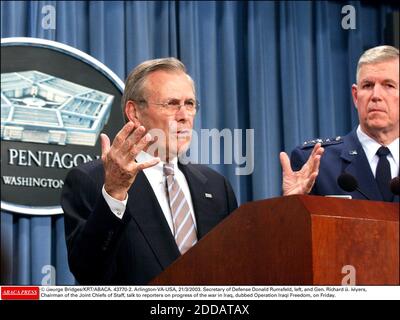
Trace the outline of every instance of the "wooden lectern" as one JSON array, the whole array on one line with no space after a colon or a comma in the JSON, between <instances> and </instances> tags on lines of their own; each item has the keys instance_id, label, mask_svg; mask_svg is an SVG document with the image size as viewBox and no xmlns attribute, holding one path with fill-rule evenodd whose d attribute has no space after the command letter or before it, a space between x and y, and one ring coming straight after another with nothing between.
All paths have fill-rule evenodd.
<instances>
[{"instance_id":1,"label":"wooden lectern","mask_svg":"<svg viewBox=\"0 0 400 320\"><path fill-rule=\"evenodd\" d=\"M399 285L399 203L390 203L299 195L245 203L234 212L149 284L156 285L341 285L348 272L352 272L356 285Z\"/></svg>"}]
</instances>

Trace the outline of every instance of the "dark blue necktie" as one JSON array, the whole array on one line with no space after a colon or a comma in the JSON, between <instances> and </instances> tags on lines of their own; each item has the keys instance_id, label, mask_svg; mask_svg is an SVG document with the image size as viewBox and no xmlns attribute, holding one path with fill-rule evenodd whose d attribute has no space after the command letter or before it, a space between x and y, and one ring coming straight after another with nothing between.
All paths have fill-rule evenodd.
<instances>
[{"instance_id":1,"label":"dark blue necktie","mask_svg":"<svg viewBox=\"0 0 400 320\"><path fill-rule=\"evenodd\" d=\"M393 195L390 190L391 173L390 166L388 159L387 160L387 155L390 154L390 150L386 147L383 146L378 149L377 154L379 157L379 159L376 171L376 179L378 187L382 195L384 201L389 201L390 203L393 199Z\"/></svg>"}]
</instances>

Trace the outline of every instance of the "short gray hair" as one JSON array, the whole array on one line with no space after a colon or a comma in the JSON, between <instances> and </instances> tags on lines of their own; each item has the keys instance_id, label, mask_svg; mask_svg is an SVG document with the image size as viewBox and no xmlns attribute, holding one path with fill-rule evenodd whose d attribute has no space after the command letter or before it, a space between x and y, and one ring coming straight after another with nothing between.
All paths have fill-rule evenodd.
<instances>
[{"instance_id":1,"label":"short gray hair","mask_svg":"<svg viewBox=\"0 0 400 320\"><path fill-rule=\"evenodd\" d=\"M125 89L122 98L121 105L123 114L126 122L128 121L127 117L125 113L125 109L126 103L130 100L140 103L141 101L146 100L146 81L149 74L156 71L161 70L172 72L182 72L186 74L192 83L194 94L195 92L195 87L194 82L187 72L185 65L179 60L173 57L167 57L169 58L164 58L149 60L145 61L134 68L128 76L125 82Z\"/></svg>"},{"instance_id":2,"label":"short gray hair","mask_svg":"<svg viewBox=\"0 0 400 320\"><path fill-rule=\"evenodd\" d=\"M358 62L357 69L356 78L357 84L359 80L359 73L362 66L368 64L372 64L379 63L385 61L394 59L399 58L399 50L396 48L392 46L387 45L384 45L375 47L369 49L362 54Z\"/></svg>"}]
</instances>

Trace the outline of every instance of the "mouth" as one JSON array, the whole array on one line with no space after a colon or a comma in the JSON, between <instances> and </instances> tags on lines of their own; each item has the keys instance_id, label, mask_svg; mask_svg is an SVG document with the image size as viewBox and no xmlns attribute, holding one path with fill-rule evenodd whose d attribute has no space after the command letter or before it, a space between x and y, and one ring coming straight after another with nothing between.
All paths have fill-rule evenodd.
<instances>
[{"instance_id":1,"label":"mouth","mask_svg":"<svg viewBox=\"0 0 400 320\"><path fill-rule=\"evenodd\" d=\"M178 130L177 133L178 138L183 138L190 137L191 133L191 130L187 129L180 129L182 130Z\"/></svg>"},{"instance_id":2,"label":"mouth","mask_svg":"<svg viewBox=\"0 0 400 320\"><path fill-rule=\"evenodd\" d=\"M189 133L193 130L187 129L179 129L181 130L177 130L176 133L181 134L191 134Z\"/></svg>"},{"instance_id":3,"label":"mouth","mask_svg":"<svg viewBox=\"0 0 400 320\"><path fill-rule=\"evenodd\" d=\"M368 109L368 113L373 113L377 112L382 113L386 113L386 111L381 109L373 108L369 110Z\"/></svg>"}]
</instances>

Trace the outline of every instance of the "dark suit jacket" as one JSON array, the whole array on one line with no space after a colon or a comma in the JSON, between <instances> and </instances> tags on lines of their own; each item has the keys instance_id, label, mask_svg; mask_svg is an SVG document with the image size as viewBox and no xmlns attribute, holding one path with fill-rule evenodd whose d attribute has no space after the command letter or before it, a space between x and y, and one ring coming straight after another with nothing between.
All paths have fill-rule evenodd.
<instances>
[{"instance_id":1,"label":"dark suit jacket","mask_svg":"<svg viewBox=\"0 0 400 320\"><path fill-rule=\"evenodd\" d=\"M65 228L68 253L68 258L70 269L80 284L90 284L141 285L146 284L178 258L180 254L169 227L155 194L143 172L138 174L130 190L126 210L122 220L116 217L110 210L101 192L104 181L104 173L101 161L97 160L72 169L68 174L63 188L61 203L65 216ZM219 174L205 166L189 164L179 166L187 180L191 194L196 218L198 237L200 239L237 207L236 199L231 187L227 180ZM212 194L212 198L206 198L205 193Z\"/></svg>"},{"instance_id":2,"label":"dark suit jacket","mask_svg":"<svg viewBox=\"0 0 400 320\"><path fill-rule=\"evenodd\" d=\"M337 179L339 175L345 172L354 176L358 182L359 188L370 200L383 201L383 199L363 149L358 139L355 129L347 135L341 138L325 139L322 144L325 150L322 156L319 172L316 182L310 194L319 195L351 195L353 199L358 199L367 200L358 190L350 193L341 189L337 183ZM300 170L303 165L307 160L317 140L313 140L312 142L308 143L293 150L291 157L291 162L293 170ZM399 197L395 196L393 201L399 202Z\"/></svg>"}]
</instances>

